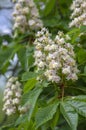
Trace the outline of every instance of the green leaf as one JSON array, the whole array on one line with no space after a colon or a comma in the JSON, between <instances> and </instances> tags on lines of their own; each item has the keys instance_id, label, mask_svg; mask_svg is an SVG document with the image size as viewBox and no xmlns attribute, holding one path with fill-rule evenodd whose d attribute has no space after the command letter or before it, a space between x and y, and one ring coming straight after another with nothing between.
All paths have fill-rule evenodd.
<instances>
[{"instance_id":1,"label":"green leaf","mask_svg":"<svg viewBox=\"0 0 86 130\"><path fill-rule=\"evenodd\" d=\"M18 55L19 60L23 69L26 70L27 68L26 53L26 49L25 46L22 46L17 53Z\"/></svg>"},{"instance_id":2,"label":"green leaf","mask_svg":"<svg viewBox=\"0 0 86 130\"><path fill-rule=\"evenodd\" d=\"M6 70L9 64L9 60L13 57L14 53L13 48L12 47L9 47L5 48L1 48L0 51L0 70L4 73Z\"/></svg>"},{"instance_id":3,"label":"green leaf","mask_svg":"<svg viewBox=\"0 0 86 130\"><path fill-rule=\"evenodd\" d=\"M74 90L75 93L76 90L81 92L82 93L86 94L86 87L78 86L79 87L73 86L71 86L69 90L69 91Z\"/></svg>"},{"instance_id":4,"label":"green leaf","mask_svg":"<svg viewBox=\"0 0 86 130\"><path fill-rule=\"evenodd\" d=\"M84 73L86 76L86 65L84 68Z\"/></svg>"},{"instance_id":5,"label":"green leaf","mask_svg":"<svg viewBox=\"0 0 86 130\"><path fill-rule=\"evenodd\" d=\"M36 118L35 121L36 119L36 123L37 129L39 127L48 121L52 119L57 110L57 108L59 104L60 103L56 102L52 104L51 104L48 106L38 110L37 115L36 113Z\"/></svg>"},{"instance_id":6,"label":"green leaf","mask_svg":"<svg viewBox=\"0 0 86 130\"><path fill-rule=\"evenodd\" d=\"M56 0L48 0L48 3L47 1L46 6L44 12L44 16L46 16L51 12L55 5Z\"/></svg>"},{"instance_id":7,"label":"green leaf","mask_svg":"<svg viewBox=\"0 0 86 130\"><path fill-rule=\"evenodd\" d=\"M38 87L40 88L36 88L33 90L28 92L30 93L27 93L26 102L25 104L28 104L30 106L28 118L30 120L32 112L33 112L36 102L39 96L42 91L42 88ZM25 96L24 94L23 99Z\"/></svg>"},{"instance_id":8,"label":"green leaf","mask_svg":"<svg viewBox=\"0 0 86 130\"><path fill-rule=\"evenodd\" d=\"M71 104L71 106L73 106L77 112L78 113L84 117L86 117L86 102L76 101L72 101Z\"/></svg>"},{"instance_id":9,"label":"green leaf","mask_svg":"<svg viewBox=\"0 0 86 130\"><path fill-rule=\"evenodd\" d=\"M86 26L81 26L80 29L81 33L86 33Z\"/></svg>"},{"instance_id":10,"label":"green leaf","mask_svg":"<svg viewBox=\"0 0 86 130\"><path fill-rule=\"evenodd\" d=\"M28 66L29 68L33 65L34 61L33 54L29 54L28 57Z\"/></svg>"},{"instance_id":11,"label":"green leaf","mask_svg":"<svg viewBox=\"0 0 86 130\"><path fill-rule=\"evenodd\" d=\"M75 28L75 27L67 33L69 34L67 35L70 35L72 39L71 40L71 41L74 45L76 40L77 41L77 39L80 34L80 29L79 28ZM77 43L78 42L76 42L76 43Z\"/></svg>"},{"instance_id":12,"label":"green leaf","mask_svg":"<svg viewBox=\"0 0 86 130\"><path fill-rule=\"evenodd\" d=\"M79 63L84 63L82 62L86 61L86 50L84 49L80 49L78 52L78 59Z\"/></svg>"},{"instance_id":13,"label":"green leaf","mask_svg":"<svg viewBox=\"0 0 86 130\"><path fill-rule=\"evenodd\" d=\"M29 91L34 87L37 82L36 78L32 78L28 80L24 86L24 93L25 93Z\"/></svg>"},{"instance_id":14,"label":"green leaf","mask_svg":"<svg viewBox=\"0 0 86 130\"><path fill-rule=\"evenodd\" d=\"M76 110L77 114L78 113L84 117L86 117L86 96L79 96L81 97L77 96L75 98L67 102ZM84 101L83 99L84 97Z\"/></svg>"},{"instance_id":15,"label":"green leaf","mask_svg":"<svg viewBox=\"0 0 86 130\"><path fill-rule=\"evenodd\" d=\"M37 76L37 74L33 72L27 71L29 72L25 72L22 76L22 81L27 81L29 79L36 78Z\"/></svg>"},{"instance_id":16,"label":"green leaf","mask_svg":"<svg viewBox=\"0 0 86 130\"><path fill-rule=\"evenodd\" d=\"M23 115L18 118L15 123L15 126L19 125L19 124L27 121L28 119L28 113L27 113Z\"/></svg>"},{"instance_id":17,"label":"green leaf","mask_svg":"<svg viewBox=\"0 0 86 130\"><path fill-rule=\"evenodd\" d=\"M17 130L23 130L21 129L28 130L36 130L35 127L34 121L33 123L32 120L28 121L27 119L25 122L20 124L16 129Z\"/></svg>"},{"instance_id":18,"label":"green leaf","mask_svg":"<svg viewBox=\"0 0 86 130\"><path fill-rule=\"evenodd\" d=\"M39 96L42 91L42 88L38 87L40 88L36 88L31 91L30 91L27 93L23 95L21 103L23 106L26 105L30 106L29 107L29 109L27 113L22 116L17 119L19 120L17 120L15 125L17 125L24 122L28 119L29 122L30 120L32 115L36 104L37 100Z\"/></svg>"},{"instance_id":19,"label":"green leaf","mask_svg":"<svg viewBox=\"0 0 86 130\"><path fill-rule=\"evenodd\" d=\"M59 108L56 112L56 113L50 123L51 123L51 128L54 129L56 127L59 120L60 113Z\"/></svg>"},{"instance_id":20,"label":"green leaf","mask_svg":"<svg viewBox=\"0 0 86 130\"><path fill-rule=\"evenodd\" d=\"M30 93L28 102L26 103L30 104L30 108L28 118L29 121L31 119L32 113L34 110L34 108L36 104L37 100L39 96L42 91L42 88L38 88L34 89L32 93Z\"/></svg>"},{"instance_id":21,"label":"green leaf","mask_svg":"<svg viewBox=\"0 0 86 130\"><path fill-rule=\"evenodd\" d=\"M65 102L62 102L60 106L60 109L63 116L71 128L73 130L77 130L78 120L78 115L75 111L73 107L69 106L71 105Z\"/></svg>"},{"instance_id":22,"label":"green leaf","mask_svg":"<svg viewBox=\"0 0 86 130\"><path fill-rule=\"evenodd\" d=\"M81 95L73 97L74 100L83 101L81 102L86 102L86 95Z\"/></svg>"}]
</instances>

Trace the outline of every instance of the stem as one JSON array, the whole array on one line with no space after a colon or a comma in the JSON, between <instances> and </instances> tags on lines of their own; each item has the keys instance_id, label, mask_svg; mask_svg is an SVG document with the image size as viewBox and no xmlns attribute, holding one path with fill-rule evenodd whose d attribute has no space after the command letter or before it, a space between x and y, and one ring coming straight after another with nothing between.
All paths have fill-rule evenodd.
<instances>
[{"instance_id":1,"label":"stem","mask_svg":"<svg viewBox=\"0 0 86 130\"><path fill-rule=\"evenodd\" d=\"M62 84L64 83L60 84L60 88L61 92L59 98L63 98L62 99L63 102L64 92L64 84Z\"/></svg>"},{"instance_id":2,"label":"stem","mask_svg":"<svg viewBox=\"0 0 86 130\"><path fill-rule=\"evenodd\" d=\"M64 85L62 83L61 88L62 91L61 92L62 101L63 101L64 93Z\"/></svg>"}]
</instances>

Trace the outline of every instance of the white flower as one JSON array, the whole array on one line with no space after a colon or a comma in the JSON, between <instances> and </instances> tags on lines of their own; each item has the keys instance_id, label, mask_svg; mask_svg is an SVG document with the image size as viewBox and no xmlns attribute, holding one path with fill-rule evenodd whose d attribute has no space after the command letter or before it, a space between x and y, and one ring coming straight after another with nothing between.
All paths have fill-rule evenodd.
<instances>
[{"instance_id":1,"label":"white flower","mask_svg":"<svg viewBox=\"0 0 86 130\"><path fill-rule=\"evenodd\" d=\"M6 85L6 88L4 92L4 96L5 95L10 91L10 86L7 87Z\"/></svg>"},{"instance_id":2,"label":"white flower","mask_svg":"<svg viewBox=\"0 0 86 130\"><path fill-rule=\"evenodd\" d=\"M37 50L41 50L42 48L42 46L39 42L36 47Z\"/></svg>"},{"instance_id":3,"label":"white flower","mask_svg":"<svg viewBox=\"0 0 86 130\"><path fill-rule=\"evenodd\" d=\"M10 90L7 94L8 96L12 96L13 94L14 93Z\"/></svg>"},{"instance_id":4,"label":"white flower","mask_svg":"<svg viewBox=\"0 0 86 130\"><path fill-rule=\"evenodd\" d=\"M39 58L42 57L42 52L40 51L35 51L35 54L34 55Z\"/></svg>"},{"instance_id":5,"label":"white flower","mask_svg":"<svg viewBox=\"0 0 86 130\"><path fill-rule=\"evenodd\" d=\"M19 110L22 114L23 113L27 112L27 107L23 107L25 106L21 107L20 106Z\"/></svg>"},{"instance_id":6,"label":"white flower","mask_svg":"<svg viewBox=\"0 0 86 130\"><path fill-rule=\"evenodd\" d=\"M29 26L31 26L35 25L35 21L32 19L28 21Z\"/></svg>"},{"instance_id":7,"label":"white flower","mask_svg":"<svg viewBox=\"0 0 86 130\"><path fill-rule=\"evenodd\" d=\"M76 26L76 27L80 27L82 25L86 25L86 0L77 0L73 1L73 2L70 9L74 12L71 14L71 17L72 21L70 22L69 27Z\"/></svg>"},{"instance_id":8,"label":"white flower","mask_svg":"<svg viewBox=\"0 0 86 130\"><path fill-rule=\"evenodd\" d=\"M11 89L14 90L16 89L16 85L12 84Z\"/></svg>"},{"instance_id":9,"label":"white flower","mask_svg":"<svg viewBox=\"0 0 86 130\"><path fill-rule=\"evenodd\" d=\"M28 7L24 7L22 11L24 14L28 14L29 12L29 8Z\"/></svg>"},{"instance_id":10,"label":"white flower","mask_svg":"<svg viewBox=\"0 0 86 130\"><path fill-rule=\"evenodd\" d=\"M17 79L17 77L11 77L9 80L9 82L13 82L12 83L16 81Z\"/></svg>"},{"instance_id":11,"label":"white flower","mask_svg":"<svg viewBox=\"0 0 86 130\"><path fill-rule=\"evenodd\" d=\"M17 29L19 27L19 23L15 23L13 27L13 29Z\"/></svg>"},{"instance_id":12,"label":"white flower","mask_svg":"<svg viewBox=\"0 0 86 130\"><path fill-rule=\"evenodd\" d=\"M15 35L17 31L17 37L18 35L18 30L21 34L22 33L29 31L29 29L33 30L38 29L44 26L43 25L43 24L41 20L40 19L38 10L33 0L18 0L15 5L14 8L13 17L14 21L14 25L13 28L15 33L13 34Z\"/></svg>"},{"instance_id":13,"label":"white flower","mask_svg":"<svg viewBox=\"0 0 86 130\"><path fill-rule=\"evenodd\" d=\"M8 88L13 84L11 82L7 82L6 87Z\"/></svg>"},{"instance_id":14,"label":"white flower","mask_svg":"<svg viewBox=\"0 0 86 130\"><path fill-rule=\"evenodd\" d=\"M29 5L31 8L35 6L34 2L32 1L34 0L29 0L28 3L29 1Z\"/></svg>"},{"instance_id":15,"label":"white flower","mask_svg":"<svg viewBox=\"0 0 86 130\"><path fill-rule=\"evenodd\" d=\"M14 103L12 104L19 104L20 100L18 98L14 98L12 102Z\"/></svg>"},{"instance_id":16,"label":"white flower","mask_svg":"<svg viewBox=\"0 0 86 130\"><path fill-rule=\"evenodd\" d=\"M45 63L41 61L41 63L40 61L38 65L40 68L44 68L45 64Z\"/></svg>"},{"instance_id":17,"label":"white flower","mask_svg":"<svg viewBox=\"0 0 86 130\"><path fill-rule=\"evenodd\" d=\"M67 39L65 40L71 40L70 36L67 34L65 38Z\"/></svg>"},{"instance_id":18,"label":"white flower","mask_svg":"<svg viewBox=\"0 0 86 130\"><path fill-rule=\"evenodd\" d=\"M7 109L6 113L9 117L14 111L13 109Z\"/></svg>"},{"instance_id":19,"label":"white flower","mask_svg":"<svg viewBox=\"0 0 86 130\"><path fill-rule=\"evenodd\" d=\"M53 76L52 81L57 83L60 82L61 79L60 76Z\"/></svg>"},{"instance_id":20,"label":"white flower","mask_svg":"<svg viewBox=\"0 0 86 130\"><path fill-rule=\"evenodd\" d=\"M70 74L71 70L70 71L70 66L66 68L62 68L62 73L65 74Z\"/></svg>"},{"instance_id":21,"label":"white flower","mask_svg":"<svg viewBox=\"0 0 86 130\"><path fill-rule=\"evenodd\" d=\"M58 67L58 70L60 66L61 68L61 64L58 62L54 62L56 61L52 60L49 65L50 70L51 69L55 69L56 68L57 69Z\"/></svg>"},{"instance_id":22,"label":"white flower","mask_svg":"<svg viewBox=\"0 0 86 130\"><path fill-rule=\"evenodd\" d=\"M73 79L71 80L76 81L78 78L76 74L77 73L74 73L69 75L65 78L68 80Z\"/></svg>"},{"instance_id":23,"label":"white flower","mask_svg":"<svg viewBox=\"0 0 86 130\"><path fill-rule=\"evenodd\" d=\"M20 92L16 92L15 95L16 97L20 98L21 97L21 93Z\"/></svg>"},{"instance_id":24,"label":"white flower","mask_svg":"<svg viewBox=\"0 0 86 130\"><path fill-rule=\"evenodd\" d=\"M19 4L18 2L15 6L16 11L17 10L21 8L20 2Z\"/></svg>"},{"instance_id":25,"label":"white flower","mask_svg":"<svg viewBox=\"0 0 86 130\"><path fill-rule=\"evenodd\" d=\"M22 85L18 82L20 81L16 81L19 79L16 77L10 77L12 78L8 79L8 81L6 85L6 88L4 92L4 96L3 100L4 104L3 107L3 111L5 111L5 112L8 116L11 115L17 111L18 107L19 103L20 105L21 91L22 91L20 87Z\"/></svg>"},{"instance_id":26,"label":"white flower","mask_svg":"<svg viewBox=\"0 0 86 130\"><path fill-rule=\"evenodd\" d=\"M39 15L37 8L32 8L31 13L33 17L38 17Z\"/></svg>"},{"instance_id":27,"label":"white flower","mask_svg":"<svg viewBox=\"0 0 86 130\"><path fill-rule=\"evenodd\" d=\"M72 80L74 81L78 79L77 75L75 74L77 73L73 73L71 76Z\"/></svg>"},{"instance_id":28,"label":"white flower","mask_svg":"<svg viewBox=\"0 0 86 130\"><path fill-rule=\"evenodd\" d=\"M8 105L9 106L12 102L12 100L10 99L6 101L4 105L7 106Z\"/></svg>"},{"instance_id":29,"label":"white flower","mask_svg":"<svg viewBox=\"0 0 86 130\"><path fill-rule=\"evenodd\" d=\"M18 81L15 82L16 88L17 86L20 87L21 85L22 84Z\"/></svg>"},{"instance_id":30,"label":"white flower","mask_svg":"<svg viewBox=\"0 0 86 130\"><path fill-rule=\"evenodd\" d=\"M44 70L44 75L43 75L40 77L38 77L39 81L41 78L41 80L45 78L47 78L48 81L59 83L61 81L62 75L66 74L65 75L64 78L68 80L72 80L74 81L78 79L77 75L78 71L75 59L75 55L73 50L73 46L68 42L66 42L70 40L70 37L68 35L64 35L62 31L61 33L60 30L53 41L50 36L52 35L50 34L49 33L47 29L43 28L41 31L36 34L36 40L34 41L35 49L34 56L35 60L35 64L37 67L37 72L41 70Z\"/></svg>"}]
</instances>

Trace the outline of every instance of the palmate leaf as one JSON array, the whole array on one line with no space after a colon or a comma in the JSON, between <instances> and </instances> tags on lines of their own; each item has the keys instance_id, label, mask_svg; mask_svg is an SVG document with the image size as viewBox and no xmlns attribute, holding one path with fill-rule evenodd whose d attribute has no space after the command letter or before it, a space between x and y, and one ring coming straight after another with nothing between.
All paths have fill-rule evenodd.
<instances>
[{"instance_id":1,"label":"palmate leaf","mask_svg":"<svg viewBox=\"0 0 86 130\"><path fill-rule=\"evenodd\" d=\"M73 106L74 108L76 111L76 112L85 117L86 117L86 102L76 101L72 101L71 104L72 108Z\"/></svg>"},{"instance_id":2,"label":"palmate leaf","mask_svg":"<svg viewBox=\"0 0 86 130\"><path fill-rule=\"evenodd\" d=\"M86 61L86 50L81 48L78 52L78 56L77 56L78 58L78 62L82 64L82 63Z\"/></svg>"},{"instance_id":3,"label":"palmate leaf","mask_svg":"<svg viewBox=\"0 0 86 130\"><path fill-rule=\"evenodd\" d=\"M20 124L16 129L17 130L36 130L35 127L35 125L33 121L32 120L28 122L28 120L25 122ZM14 128L13 130L15 130Z\"/></svg>"},{"instance_id":4,"label":"palmate leaf","mask_svg":"<svg viewBox=\"0 0 86 130\"><path fill-rule=\"evenodd\" d=\"M68 32L68 35L72 37L71 42L74 44L78 42L75 42L80 33L80 28L76 28L74 27L73 29Z\"/></svg>"},{"instance_id":5,"label":"palmate leaf","mask_svg":"<svg viewBox=\"0 0 86 130\"><path fill-rule=\"evenodd\" d=\"M31 91L27 92L29 93L24 94L22 100L22 104L23 106L27 104L29 107L29 108L28 112L24 115L18 118L18 120L17 120L15 125L17 125L26 121L26 120L30 121L31 117L35 107L37 100L39 96L42 91L42 88L38 87L40 88L36 88Z\"/></svg>"},{"instance_id":6,"label":"palmate leaf","mask_svg":"<svg viewBox=\"0 0 86 130\"><path fill-rule=\"evenodd\" d=\"M23 73L22 77L22 81L26 81L30 79L35 78L38 76L35 72L28 71L24 73Z\"/></svg>"},{"instance_id":7,"label":"palmate leaf","mask_svg":"<svg viewBox=\"0 0 86 130\"><path fill-rule=\"evenodd\" d=\"M59 120L60 114L60 110L58 109L55 114L53 118L50 122L51 124L51 128L54 129L57 125Z\"/></svg>"},{"instance_id":8,"label":"palmate leaf","mask_svg":"<svg viewBox=\"0 0 86 130\"><path fill-rule=\"evenodd\" d=\"M31 104L30 107L28 118L28 120L30 120L33 112L34 110L34 108L36 104L37 100L39 96L42 91L42 88L37 88L33 90L35 91L31 93L33 94L29 93L32 95L30 96L29 97L28 103Z\"/></svg>"},{"instance_id":9,"label":"palmate leaf","mask_svg":"<svg viewBox=\"0 0 86 130\"><path fill-rule=\"evenodd\" d=\"M82 33L86 33L86 26L81 26L80 29L81 33L84 32Z\"/></svg>"},{"instance_id":10,"label":"palmate leaf","mask_svg":"<svg viewBox=\"0 0 86 130\"><path fill-rule=\"evenodd\" d=\"M71 128L73 130L77 130L78 120L78 115L74 109L75 108L71 107L71 105L66 102L62 102L60 105L60 110L63 116Z\"/></svg>"},{"instance_id":11,"label":"palmate leaf","mask_svg":"<svg viewBox=\"0 0 86 130\"><path fill-rule=\"evenodd\" d=\"M44 12L43 11L44 16L46 16L51 12L55 5L56 1L57 0L48 0L46 4Z\"/></svg>"},{"instance_id":12,"label":"palmate leaf","mask_svg":"<svg viewBox=\"0 0 86 130\"><path fill-rule=\"evenodd\" d=\"M4 73L6 70L9 64L9 60L13 57L14 53L13 48L11 47L6 47L8 48L3 49L5 48L1 48L0 51L0 71L2 71Z\"/></svg>"},{"instance_id":13,"label":"palmate leaf","mask_svg":"<svg viewBox=\"0 0 86 130\"><path fill-rule=\"evenodd\" d=\"M84 117L86 117L86 96L82 95L84 96L77 96L73 99L67 102L76 110L76 112Z\"/></svg>"},{"instance_id":14,"label":"palmate leaf","mask_svg":"<svg viewBox=\"0 0 86 130\"><path fill-rule=\"evenodd\" d=\"M86 95L81 95L73 97L73 100L77 100L82 102L86 102Z\"/></svg>"},{"instance_id":15,"label":"palmate leaf","mask_svg":"<svg viewBox=\"0 0 86 130\"><path fill-rule=\"evenodd\" d=\"M59 103L57 102L54 103L49 105L48 106L38 110L37 115L36 113L36 117L35 121L36 119L36 124L37 128L44 124L45 123L46 123L53 118L53 117L56 112L59 105Z\"/></svg>"},{"instance_id":16,"label":"palmate leaf","mask_svg":"<svg viewBox=\"0 0 86 130\"><path fill-rule=\"evenodd\" d=\"M34 87L37 82L36 78L32 78L28 80L24 86L24 93L29 92L33 87L34 89Z\"/></svg>"},{"instance_id":17,"label":"palmate leaf","mask_svg":"<svg viewBox=\"0 0 86 130\"><path fill-rule=\"evenodd\" d=\"M23 46L22 45L20 49L17 53L18 57L20 62L23 69L26 70L27 68L26 53L26 48Z\"/></svg>"}]
</instances>

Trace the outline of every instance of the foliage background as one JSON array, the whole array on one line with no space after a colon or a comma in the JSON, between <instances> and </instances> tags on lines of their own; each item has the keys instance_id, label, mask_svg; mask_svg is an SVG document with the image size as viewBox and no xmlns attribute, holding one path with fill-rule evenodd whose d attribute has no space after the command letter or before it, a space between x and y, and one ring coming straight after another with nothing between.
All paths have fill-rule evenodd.
<instances>
[{"instance_id":1,"label":"foliage background","mask_svg":"<svg viewBox=\"0 0 86 130\"><path fill-rule=\"evenodd\" d=\"M71 113L72 115L72 109L71 111L70 106L65 105L65 111L59 112L59 108L57 111L58 104L58 100L54 103L53 104L53 99L56 92L52 87L52 85L47 82L45 82L42 84L37 83L36 79L36 75L34 71L35 69L33 65L34 61L33 54L34 49L33 42L35 38L35 32L30 32L27 34L22 35L16 39L14 41L11 35L6 34L2 36L2 32L1 31L0 42L0 73L4 75L6 75L6 73L10 71L13 72L9 75L18 76L23 85L23 95L21 103L24 106L26 102L30 106L30 110L21 118L16 114L15 116L9 117L12 119L7 118L5 122L1 121L1 130L22 130L22 128L25 130L61 130L76 130L77 122L76 120L75 122L75 116L70 119ZM70 88L65 88L65 95L64 102L69 102L74 104L74 106L77 106L76 113L80 113L79 114L78 130L85 130L86 128L86 95L86 43L86 27L84 26L79 27L81 28L75 28L75 27L70 29L68 26L70 19L71 12L69 8L73 0L35 0L35 2L39 10L41 18L43 21L44 26L48 28L53 37L57 34L58 30L62 30L65 34L69 34L72 39L71 42L75 47L76 58L77 60L79 70L80 68L79 80L75 83L69 83ZM9 61L14 59L15 54L17 54L18 60L14 66L12 66L12 62ZM75 103L73 99L71 98L75 96L78 96L76 97L79 102ZM2 44L4 39L9 44L7 45ZM70 121L69 125L68 125L66 120L68 120L67 117ZM36 129L36 124L41 127ZM43 111L40 111L39 108L43 109ZM66 115L69 112L69 117ZM37 117L36 114L38 111L39 110ZM45 107L49 107L45 109L44 110ZM78 106L78 103L79 103L80 106ZM66 109L68 112L66 112L65 113ZM20 61L20 65L18 64ZM80 44L80 46L77 45ZM8 67L11 66L11 68ZM82 116L84 115L85 117ZM65 120L64 118L65 115Z\"/></svg>"}]
</instances>

